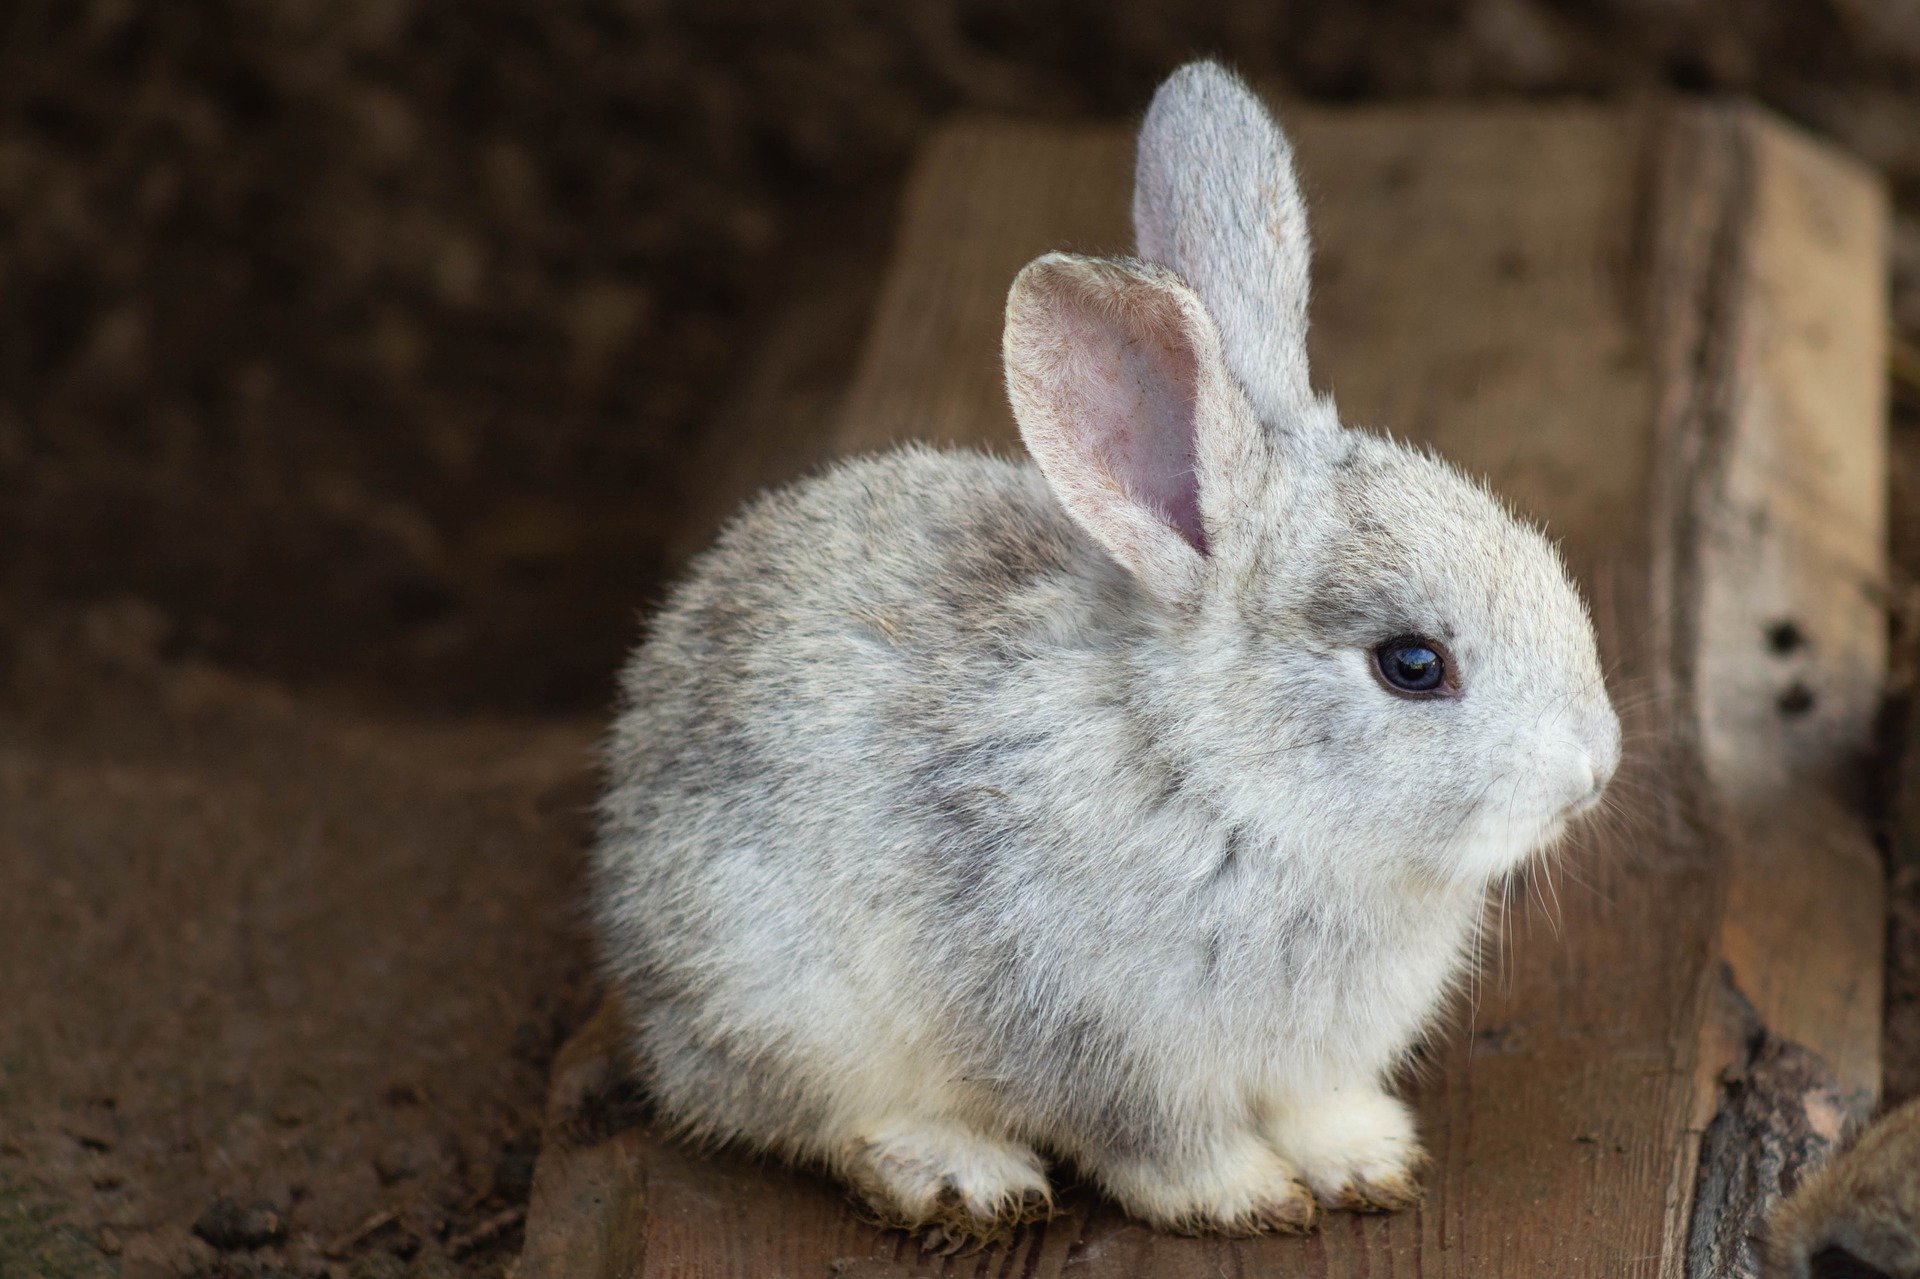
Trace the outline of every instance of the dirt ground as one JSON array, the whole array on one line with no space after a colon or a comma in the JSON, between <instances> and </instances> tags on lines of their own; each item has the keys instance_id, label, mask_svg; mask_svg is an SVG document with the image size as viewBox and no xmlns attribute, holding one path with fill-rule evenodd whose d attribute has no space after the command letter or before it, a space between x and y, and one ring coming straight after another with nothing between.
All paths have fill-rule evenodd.
<instances>
[{"instance_id":1,"label":"dirt ground","mask_svg":"<svg viewBox=\"0 0 1920 1279\"><path fill-rule=\"evenodd\" d=\"M1920 14L1903 0L1320 3L963 0L279 1L17 0L0 12L0 632L0 1275L421 1275L500 1272L515 1249L549 1054L591 998L588 954L576 912L593 739L637 609L657 592L677 512L703 478L690 464L805 246L872 216L926 127L961 109L1059 117L1134 113L1164 70L1194 52L1219 53L1284 94L1335 100L1721 91L1751 94L1879 164L1900 199L1893 295L1896 330L1910 352L1920 335ZM1920 624L1920 372L1895 419L1896 696L1914 688ZM1897 880L1887 1065L1889 1096L1920 1095L1920 870Z\"/></svg>"},{"instance_id":2,"label":"dirt ground","mask_svg":"<svg viewBox=\"0 0 1920 1279\"><path fill-rule=\"evenodd\" d=\"M592 723L467 717L454 724L343 713L296 701L272 682L157 656L158 616L123 600L48 622L21 643L0 695L0 845L8 850L0 907L0 971L6 974L0 1070L0 1275L271 1273L219 1250L260 1242L290 1274L326 1273L328 1251L369 1254L345 1272L382 1275L431 1244L420 1273L453 1258L484 1268L502 1260L512 1231L474 1234L525 1199L546 1065L560 1029L577 1017L583 977L571 914Z\"/></svg>"}]
</instances>

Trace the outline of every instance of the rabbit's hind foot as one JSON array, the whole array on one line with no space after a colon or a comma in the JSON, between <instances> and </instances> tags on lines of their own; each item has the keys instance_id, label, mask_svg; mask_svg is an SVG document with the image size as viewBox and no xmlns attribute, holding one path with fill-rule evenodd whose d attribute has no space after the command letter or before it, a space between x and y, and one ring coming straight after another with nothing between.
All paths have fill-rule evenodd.
<instances>
[{"instance_id":1,"label":"rabbit's hind foot","mask_svg":"<svg viewBox=\"0 0 1920 1279\"><path fill-rule=\"evenodd\" d=\"M1103 1186L1133 1214L1161 1228L1185 1234L1247 1236L1269 1233L1300 1233L1312 1229L1318 1216L1315 1199L1293 1165L1252 1132L1225 1133L1196 1147L1162 1156L1087 1161Z\"/></svg>"},{"instance_id":2,"label":"rabbit's hind foot","mask_svg":"<svg viewBox=\"0 0 1920 1279\"><path fill-rule=\"evenodd\" d=\"M948 1121L921 1121L888 1125L847 1144L840 1164L850 1184L884 1224L914 1231L930 1248L952 1253L1004 1238L1020 1225L1050 1216L1054 1205L1041 1158L1028 1146Z\"/></svg>"},{"instance_id":3,"label":"rabbit's hind foot","mask_svg":"<svg viewBox=\"0 0 1920 1279\"><path fill-rule=\"evenodd\" d=\"M1428 1159L1417 1138L1412 1114L1403 1103L1374 1087L1361 1086L1275 1109L1268 1125L1268 1135L1276 1147L1297 1166L1321 1207L1355 1211L1396 1211L1410 1207L1422 1197L1420 1178Z\"/></svg>"}]
</instances>

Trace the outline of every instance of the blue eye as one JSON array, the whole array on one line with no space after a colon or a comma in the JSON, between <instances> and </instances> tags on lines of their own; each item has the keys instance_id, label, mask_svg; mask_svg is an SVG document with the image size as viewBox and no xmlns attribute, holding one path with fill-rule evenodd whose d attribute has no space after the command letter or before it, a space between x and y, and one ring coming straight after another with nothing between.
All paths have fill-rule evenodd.
<instances>
[{"instance_id":1,"label":"blue eye","mask_svg":"<svg viewBox=\"0 0 1920 1279\"><path fill-rule=\"evenodd\" d=\"M1380 678L1392 691L1411 696L1441 695L1453 691L1454 681L1450 679L1444 651L1438 643L1421 636L1402 636L1378 645L1372 650L1375 668Z\"/></svg>"}]
</instances>

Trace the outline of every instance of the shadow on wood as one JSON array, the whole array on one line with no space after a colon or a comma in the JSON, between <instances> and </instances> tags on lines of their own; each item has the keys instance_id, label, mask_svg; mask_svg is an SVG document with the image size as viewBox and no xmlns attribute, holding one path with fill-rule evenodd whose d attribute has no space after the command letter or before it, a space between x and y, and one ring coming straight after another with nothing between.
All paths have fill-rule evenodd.
<instances>
[{"instance_id":1,"label":"shadow on wood","mask_svg":"<svg viewBox=\"0 0 1920 1279\"><path fill-rule=\"evenodd\" d=\"M1428 441L1550 526L1589 593L1630 738L1617 815L1532 877L1475 990L1410 1086L1435 1163L1423 1206L1389 1218L1332 1214L1314 1237L1227 1242L1158 1236L1075 1191L1063 1216L977 1257L934 1259L859 1220L836 1188L814 1177L742 1158L697 1156L654 1134L617 1081L615 1016L606 1010L562 1056L519 1277L973 1274L1426 1276L1751 1274L1758 1214L1877 1094L1882 926L1881 874L1853 793L1883 670L1883 199L1871 177L1810 141L1742 107L1289 112L1320 246L1313 313L1315 366L1351 421ZM1012 448L997 359L1001 303L1016 268L1047 248L1125 251L1131 140L1119 130L962 124L933 140L910 183L894 260L841 411L802 427L741 412L726 481L688 522L704 533L749 490L817 459L913 437ZM1837 1118L1760 1157L1729 1119L1703 1168L1701 1136L1723 1110L1750 1127L1822 1100ZM1794 1097L1755 1097L1774 1078ZM1788 1044L1795 1070L1772 1070Z\"/></svg>"}]
</instances>

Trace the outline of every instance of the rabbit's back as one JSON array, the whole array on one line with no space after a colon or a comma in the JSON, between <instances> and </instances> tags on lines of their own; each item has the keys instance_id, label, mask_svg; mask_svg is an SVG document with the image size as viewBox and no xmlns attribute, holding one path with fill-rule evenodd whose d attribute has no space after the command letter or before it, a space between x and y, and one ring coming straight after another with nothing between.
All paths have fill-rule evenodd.
<instances>
[{"instance_id":1,"label":"rabbit's back","mask_svg":"<svg viewBox=\"0 0 1920 1279\"><path fill-rule=\"evenodd\" d=\"M971 453L910 448L847 462L818 477L764 496L741 512L667 602L623 676L623 709L611 748L614 791L602 806L609 827L634 833L689 819L676 796L727 797L782 827L810 825L826 814L842 825L851 810L818 803L823 786L853 798L874 798L969 690L979 703L1041 644L1097 643L1100 630L1124 623L1125 610L1107 607L1127 591L1123 578L1059 511L1031 466ZM744 828L734 809L700 814ZM788 792L802 778L811 788L804 796Z\"/></svg>"},{"instance_id":2,"label":"rabbit's back","mask_svg":"<svg viewBox=\"0 0 1920 1279\"><path fill-rule=\"evenodd\" d=\"M777 1146L819 1126L817 1077L841 1069L904 1082L923 1076L964 981L941 938L988 890L969 854L994 815L969 809L993 797L968 793L974 781L1018 771L1019 761L984 754L1052 751L1031 726L1047 717L1047 705L1008 686L1036 678L1035 650L1099 650L1127 619L1125 578L1061 513L1032 467L976 454L913 448L851 462L755 502L736 519L668 602L624 675L624 706L609 749L610 789L602 802L595 902L611 968L635 1010L655 1084L693 1125L756 1131ZM909 1057L885 1069L871 1054L882 1043Z\"/></svg>"}]
</instances>

